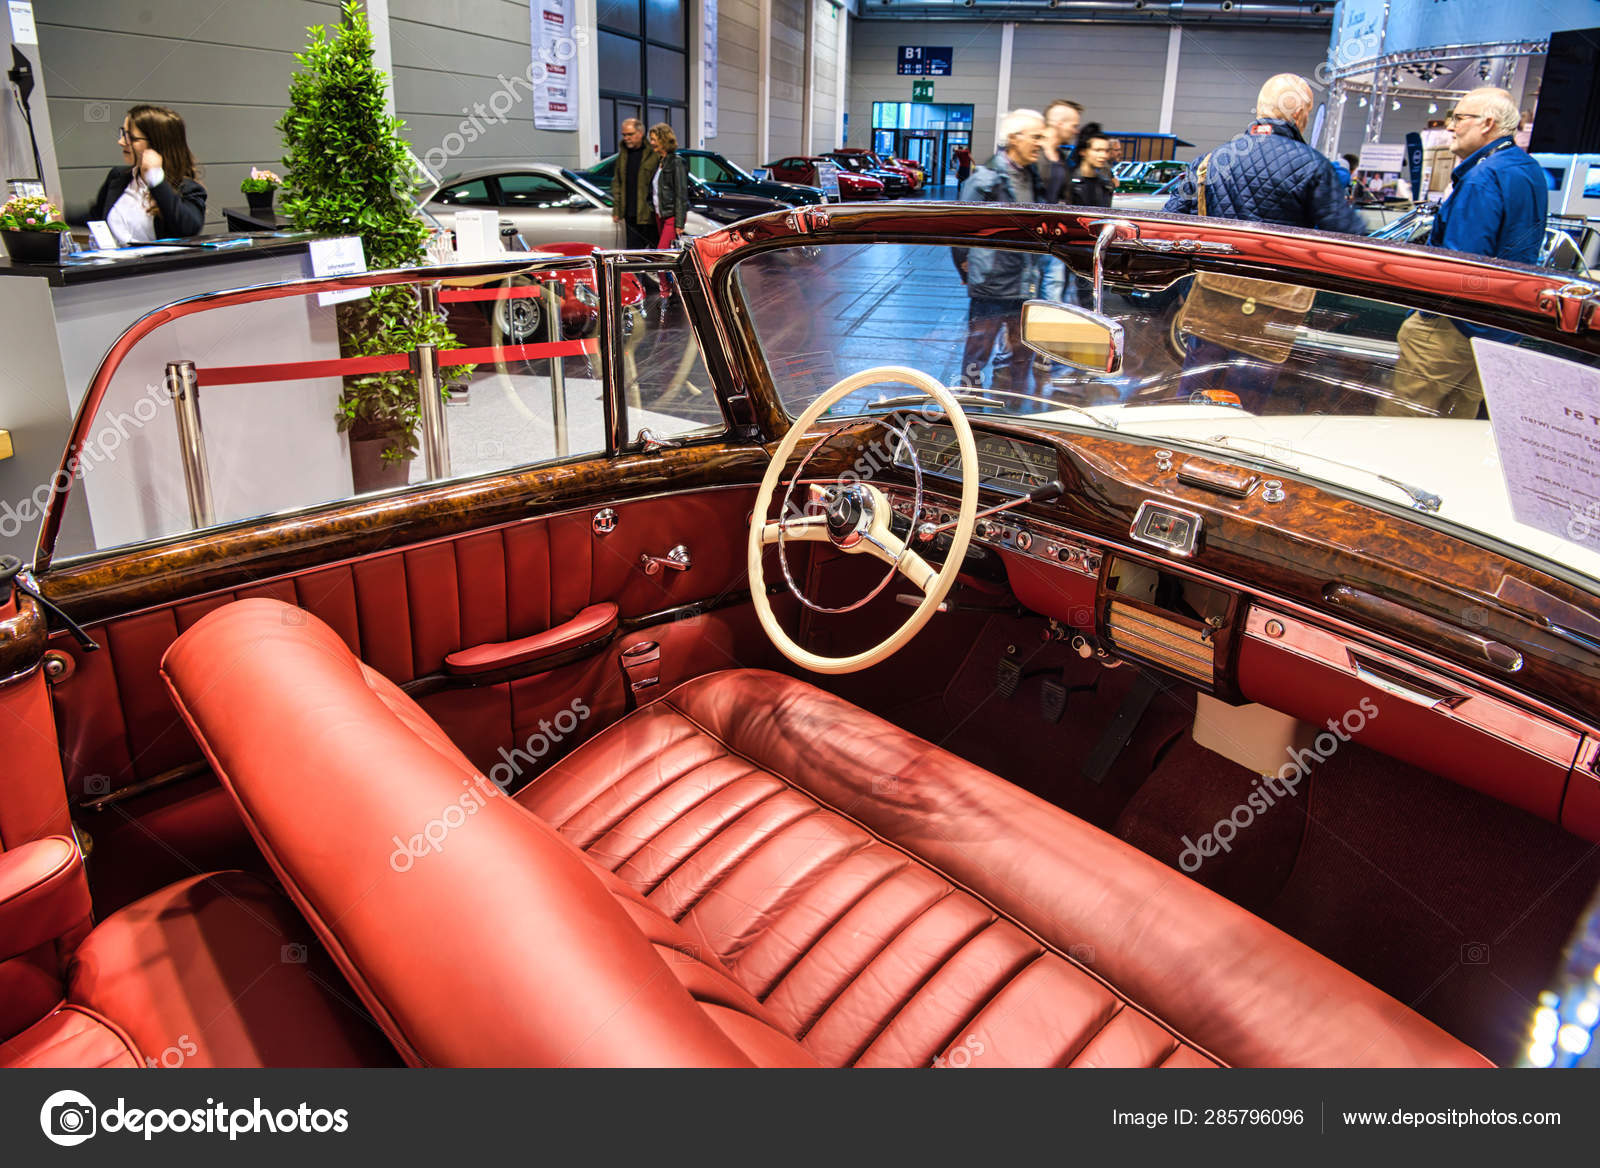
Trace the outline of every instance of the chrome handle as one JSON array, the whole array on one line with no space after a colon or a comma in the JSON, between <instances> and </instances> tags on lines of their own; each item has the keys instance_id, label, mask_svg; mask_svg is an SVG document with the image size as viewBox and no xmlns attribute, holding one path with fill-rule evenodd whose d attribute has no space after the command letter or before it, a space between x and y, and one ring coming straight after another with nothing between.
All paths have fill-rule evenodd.
<instances>
[{"instance_id":1,"label":"chrome handle","mask_svg":"<svg viewBox=\"0 0 1600 1168\"><path fill-rule=\"evenodd\" d=\"M1431 709L1453 709L1464 701L1467 695L1433 683L1397 668L1360 655L1351 649L1349 657L1353 671L1359 679L1397 698Z\"/></svg>"},{"instance_id":2,"label":"chrome handle","mask_svg":"<svg viewBox=\"0 0 1600 1168\"><path fill-rule=\"evenodd\" d=\"M688 548L681 544L672 548L665 557L654 556L647 554L641 555L641 566L646 575L658 575L663 568L679 571L687 571L692 565L691 556Z\"/></svg>"}]
</instances>

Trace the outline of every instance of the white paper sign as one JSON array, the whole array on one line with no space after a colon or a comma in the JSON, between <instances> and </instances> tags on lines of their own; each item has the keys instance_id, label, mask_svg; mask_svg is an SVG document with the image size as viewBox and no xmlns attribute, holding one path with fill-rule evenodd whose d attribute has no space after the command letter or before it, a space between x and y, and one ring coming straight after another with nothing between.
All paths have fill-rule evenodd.
<instances>
[{"instance_id":1,"label":"white paper sign","mask_svg":"<svg viewBox=\"0 0 1600 1168\"><path fill-rule=\"evenodd\" d=\"M1475 337L1472 345L1490 414L1496 446L1515 520L1562 539L1600 550L1600 371L1559 357Z\"/></svg>"},{"instance_id":2,"label":"white paper sign","mask_svg":"<svg viewBox=\"0 0 1600 1168\"><path fill-rule=\"evenodd\" d=\"M106 220L89 220L88 227L95 247L101 249L116 249L119 245Z\"/></svg>"},{"instance_id":3,"label":"white paper sign","mask_svg":"<svg viewBox=\"0 0 1600 1168\"><path fill-rule=\"evenodd\" d=\"M531 11L533 41L536 47L534 62L536 72L543 70L544 80L534 88L534 122L536 129L574 131L578 129L577 49L574 0L532 0Z\"/></svg>"},{"instance_id":4,"label":"white paper sign","mask_svg":"<svg viewBox=\"0 0 1600 1168\"><path fill-rule=\"evenodd\" d=\"M1404 144L1365 143L1361 146L1358 165L1358 170L1370 173L1403 173L1406 169L1406 148Z\"/></svg>"},{"instance_id":5,"label":"white paper sign","mask_svg":"<svg viewBox=\"0 0 1600 1168\"><path fill-rule=\"evenodd\" d=\"M366 272L367 268L362 242L358 235L312 240L309 246L313 276L322 277L356 274ZM318 304L324 306L366 297L371 293L369 289L360 288L318 293Z\"/></svg>"},{"instance_id":6,"label":"white paper sign","mask_svg":"<svg viewBox=\"0 0 1600 1168\"><path fill-rule=\"evenodd\" d=\"M841 169L837 163L822 161L815 164L817 173L818 185L825 195L837 199L841 197L839 186L839 176Z\"/></svg>"},{"instance_id":7,"label":"white paper sign","mask_svg":"<svg viewBox=\"0 0 1600 1168\"><path fill-rule=\"evenodd\" d=\"M705 87L704 122L704 135L707 140L717 137L718 89L717 63L718 59L718 0L703 0L703 51Z\"/></svg>"},{"instance_id":8,"label":"white paper sign","mask_svg":"<svg viewBox=\"0 0 1600 1168\"><path fill-rule=\"evenodd\" d=\"M12 32L12 41L17 44L37 44L37 36L31 0L8 0L8 7Z\"/></svg>"},{"instance_id":9,"label":"white paper sign","mask_svg":"<svg viewBox=\"0 0 1600 1168\"><path fill-rule=\"evenodd\" d=\"M503 252L499 231L499 212L492 210L477 211L463 209L455 212L452 225L455 237L455 258L459 261L475 261L496 258Z\"/></svg>"}]
</instances>

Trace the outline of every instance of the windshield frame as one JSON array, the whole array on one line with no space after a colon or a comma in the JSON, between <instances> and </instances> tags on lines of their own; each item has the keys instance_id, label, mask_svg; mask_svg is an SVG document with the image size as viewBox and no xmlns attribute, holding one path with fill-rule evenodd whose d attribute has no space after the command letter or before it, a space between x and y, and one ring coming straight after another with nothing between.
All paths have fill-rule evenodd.
<instances>
[{"instance_id":1,"label":"windshield frame","mask_svg":"<svg viewBox=\"0 0 1600 1168\"><path fill-rule=\"evenodd\" d=\"M1120 209L1108 214L1135 227L1139 237L1132 245L1112 246L1107 262L1116 275L1141 290L1157 291L1188 275L1204 271L1291 282L1322 291L1348 294L1509 330L1580 352L1600 365L1600 282L1570 279L1562 272L1417 245L1273 225ZM933 203L894 207L892 216L869 206L817 209L805 216L770 214L698 241L693 254L706 271L721 316L737 324L728 340L762 432L775 440L793 424L779 397L733 273L750 256L790 247L867 242L950 247L980 245L1052 253L1078 272L1087 272L1094 238L1090 225L1106 216L1055 208ZM1248 449L1238 449L1229 458L1393 514L1526 563L1594 594L1600 594L1600 580L1553 560L1541 552L1396 501L1397 491L1355 489L1306 471L1252 458ZM1176 446L1206 457L1221 457L1218 448L1173 438L1149 439L1127 429L1111 435L1083 420L1059 418L1048 423L1066 439L1076 435Z\"/></svg>"}]
</instances>

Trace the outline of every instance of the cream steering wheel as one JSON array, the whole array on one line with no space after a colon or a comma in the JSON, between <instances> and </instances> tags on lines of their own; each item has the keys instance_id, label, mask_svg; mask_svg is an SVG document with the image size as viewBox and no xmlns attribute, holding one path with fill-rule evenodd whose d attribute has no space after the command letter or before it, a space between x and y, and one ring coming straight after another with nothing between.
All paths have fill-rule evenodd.
<instances>
[{"instance_id":1,"label":"cream steering wheel","mask_svg":"<svg viewBox=\"0 0 1600 1168\"><path fill-rule=\"evenodd\" d=\"M749 536L747 565L756 614L768 636L788 659L814 672L836 674L858 671L883 661L903 646L926 624L955 583L974 529L979 490L978 463L971 429L961 406L941 383L924 373L907 367L884 366L867 369L842 379L813 402L787 432L772 457L757 494ZM766 520L783 469L802 438L831 406L864 387L882 383L909 384L927 393L944 412L956 436L961 466L961 500L943 568L937 572L909 546L915 531L905 540L891 530L892 505L884 492L869 482L837 480L825 491L826 514ZM877 645L858 654L841 657L822 656L802 648L779 626L767 596L763 568L763 549L781 539L785 541L830 542L845 553L870 553L903 575L924 594L921 601L900 628ZM788 584L802 602L817 609L790 579Z\"/></svg>"}]
</instances>

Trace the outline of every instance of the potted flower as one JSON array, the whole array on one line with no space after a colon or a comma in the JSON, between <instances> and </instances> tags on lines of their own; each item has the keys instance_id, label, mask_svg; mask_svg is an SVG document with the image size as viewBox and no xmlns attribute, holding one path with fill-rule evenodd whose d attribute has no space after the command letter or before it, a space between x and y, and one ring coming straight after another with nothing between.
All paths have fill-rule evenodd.
<instances>
[{"instance_id":1,"label":"potted flower","mask_svg":"<svg viewBox=\"0 0 1600 1168\"><path fill-rule=\"evenodd\" d=\"M57 208L42 195L16 195L0 207L0 238L13 261L24 263L59 263L61 234L69 229Z\"/></svg>"},{"instance_id":2,"label":"potted flower","mask_svg":"<svg viewBox=\"0 0 1600 1168\"><path fill-rule=\"evenodd\" d=\"M269 170L252 167L249 177L241 182L241 192L247 196L248 204L251 211L260 214L271 213L275 191L282 184L279 176Z\"/></svg>"}]
</instances>

